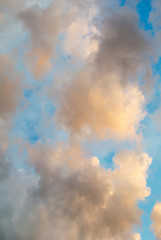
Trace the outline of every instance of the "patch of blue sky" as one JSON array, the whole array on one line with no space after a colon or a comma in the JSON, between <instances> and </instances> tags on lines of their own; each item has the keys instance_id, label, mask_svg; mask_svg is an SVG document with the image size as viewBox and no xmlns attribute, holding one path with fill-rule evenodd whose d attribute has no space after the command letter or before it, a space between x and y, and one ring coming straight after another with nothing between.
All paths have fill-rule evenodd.
<instances>
[{"instance_id":1,"label":"patch of blue sky","mask_svg":"<svg viewBox=\"0 0 161 240\"><path fill-rule=\"evenodd\" d=\"M160 162L161 164L160 148L161 150L161 132L157 129L155 124L152 118L152 116L148 116L150 117L146 117L142 123L142 133L144 141L144 151L148 153L154 160L156 162Z\"/></svg>"},{"instance_id":2,"label":"patch of blue sky","mask_svg":"<svg viewBox=\"0 0 161 240\"><path fill-rule=\"evenodd\" d=\"M153 161L151 166L150 166L148 171L147 186L151 188L151 192L150 196L145 199L145 201L143 201L139 202L139 207L144 210L143 211L141 221L142 226L138 229L141 234L143 239L150 240L155 239L155 238L151 230L151 221L150 217L153 207L157 200L161 199L161 195L158 190L159 189L161 188L160 174L161 164L158 160L158 158L160 155L160 148L158 144L160 142L161 138L157 139L156 136L157 133L152 129L150 129L148 134L143 132L144 142L144 150L147 154L153 158Z\"/></svg>"},{"instance_id":3,"label":"patch of blue sky","mask_svg":"<svg viewBox=\"0 0 161 240\"><path fill-rule=\"evenodd\" d=\"M140 23L140 27L144 29L145 31L152 30L153 30L153 26L151 22L149 22L149 16L152 9L151 4L151 0L140 0L136 7L137 12L138 12Z\"/></svg>"},{"instance_id":4,"label":"patch of blue sky","mask_svg":"<svg viewBox=\"0 0 161 240\"><path fill-rule=\"evenodd\" d=\"M24 89L24 97L26 98L30 98L34 92L34 89Z\"/></svg>"},{"instance_id":5,"label":"patch of blue sky","mask_svg":"<svg viewBox=\"0 0 161 240\"><path fill-rule=\"evenodd\" d=\"M26 87L23 92L24 99L23 103L19 106L15 120L13 130L11 135L21 138L26 141L29 141L30 144L34 144L39 140L44 142L49 139L54 142L61 141L66 141L68 135L64 131L56 130L55 127L54 121L52 118L55 112L54 100L49 99L47 89L51 89L54 81L54 77L67 67L67 58L63 54L53 63L53 67L50 73L49 73L41 80L36 80L29 71L25 67L23 63L23 58L25 50L20 48L20 52L18 62L17 60L17 65L20 71L21 71L25 74L23 81Z\"/></svg>"},{"instance_id":6,"label":"patch of blue sky","mask_svg":"<svg viewBox=\"0 0 161 240\"><path fill-rule=\"evenodd\" d=\"M151 0L142 0L138 1L138 2L136 6L136 10L139 16L139 24L140 28L144 29L146 31L151 30L152 35L154 34L153 29L153 25L150 21L149 23L149 16L152 10L151 4ZM124 0L118 0L121 7L123 7L129 4L128 1ZM135 2L136 1L132 2L135 3Z\"/></svg>"},{"instance_id":7,"label":"patch of blue sky","mask_svg":"<svg viewBox=\"0 0 161 240\"><path fill-rule=\"evenodd\" d=\"M149 203L147 203L148 200L143 201L145 202L141 202L138 204L140 208L141 209L143 210L141 218L141 226L136 228L137 230L140 234L142 238L140 239L153 240L155 239L155 237L151 229L151 222L150 218L152 207ZM149 211L144 211L143 209L147 208L145 209L149 208L151 210Z\"/></svg>"},{"instance_id":8,"label":"patch of blue sky","mask_svg":"<svg viewBox=\"0 0 161 240\"><path fill-rule=\"evenodd\" d=\"M22 152L19 147L18 142L14 141L13 140L11 145L10 143L9 146L7 150L6 155L10 162L13 163L13 164L16 169L21 169L22 167L22 169L26 168L25 160L27 159L27 152L23 150Z\"/></svg>"},{"instance_id":9,"label":"patch of blue sky","mask_svg":"<svg viewBox=\"0 0 161 240\"><path fill-rule=\"evenodd\" d=\"M151 102L147 104L147 109L148 113L153 114L161 105L161 92L160 94L161 90L161 57L160 57L157 62L158 63L152 64L152 72L153 76L156 80L154 86L154 92L151 98Z\"/></svg>"},{"instance_id":10,"label":"patch of blue sky","mask_svg":"<svg viewBox=\"0 0 161 240\"><path fill-rule=\"evenodd\" d=\"M152 115L146 117L142 123L143 124L142 128L142 132L144 141L144 150L149 156L153 158L153 161L148 171L148 173L147 186L151 188L151 193L149 197L143 202L139 203L140 209L144 209L142 217L142 222L143 226L140 230L143 237L143 239L149 240L156 239L150 229L151 224L150 215L154 205L157 201L161 200L161 194L159 190L161 187L160 175L161 163L160 151L161 147L161 133L157 130L156 126L153 121Z\"/></svg>"},{"instance_id":11,"label":"patch of blue sky","mask_svg":"<svg viewBox=\"0 0 161 240\"><path fill-rule=\"evenodd\" d=\"M155 92L155 94L153 95L151 100L149 104L147 104L147 110L149 114L152 114L160 107L161 103L161 97L160 92Z\"/></svg>"},{"instance_id":12,"label":"patch of blue sky","mask_svg":"<svg viewBox=\"0 0 161 240\"><path fill-rule=\"evenodd\" d=\"M49 118L53 116L56 110L55 106L50 102L49 102L45 104L45 113L47 114L47 118L48 116Z\"/></svg>"},{"instance_id":13,"label":"patch of blue sky","mask_svg":"<svg viewBox=\"0 0 161 240\"><path fill-rule=\"evenodd\" d=\"M160 75L161 77L161 57L159 57L157 62L152 64L153 74L156 75Z\"/></svg>"},{"instance_id":14,"label":"patch of blue sky","mask_svg":"<svg viewBox=\"0 0 161 240\"><path fill-rule=\"evenodd\" d=\"M25 124L27 135L28 140L31 145L36 143L40 138L38 134L37 127L37 122L35 121L26 121L26 126Z\"/></svg>"},{"instance_id":15,"label":"patch of blue sky","mask_svg":"<svg viewBox=\"0 0 161 240\"><path fill-rule=\"evenodd\" d=\"M151 166L148 172L149 178L147 180L147 184L151 189L151 194L149 198L147 199L147 203L148 203L150 208L152 209L157 200L161 200L161 192L159 190L161 189L160 172L161 166L161 162L157 161L155 161L155 158L154 158Z\"/></svg>"},{"instance_id":16,"label":"patch of blue sky","mask_svg":"<svg viewBox=\"0 0 161 240\"><path fill-rule=\"evenodd\" d=\"M114 166L113 158L115 157L116 153L116 151L112 151L108 153L104 158L100 159L100 165L104 167L106 169L110 169L114 170L115 167Z\"/></svg>"},{"instance_id":17,"label":"patch of blue sky","mask_svg":"<svg viewBox=\"0 0 161 240\"><path fill-rule=\"evenodd\" d=\"M125 1L127 0L119 0L119 3L122 8L125 4Z\"/></svg>"},{"instance_id":18,"label":"patch of blue sky","mask_svg":"<svg viewBox=\"0 0 161 240\"><path fill-rule=\"evenodd\" d=\"M39 90L35 89L25 89L24 92L24 97L25 97L22 104L18 107L14 122L13 131L12 129L12 134L17 137L24 139L24 140L33 141L32 139L35 138L35 141L38 136L37 128L41 119L42 111L41 106L42 98L39 93Z\"/></svg>"},{"instance_id":19,"label":"patch of blue sky","mask_svg":"<svg viewBox=\"0 0 161 240\"><path fill-rule=\"evenodd\" d=\"M58 74L67 69L69 69L69 70L73 68L70 63L71 57L69 54L65 54L60 48L58 49L57 47L57 50L56 50L59 56L59 58L55 61L54 59L52 62L53 66L50 73L48 75L49 80L52 81L53 81L53 80L52 76L53 77L57 74Z\"/></svg>"},{"instance_id":20,"label":"patch of blue sky","mask_svg":"<svg viewBox=\"0 0 161 240\"><path fill-rule=\"evenodd\" d=\"M55 143L59 141L66 141L68 134L63 131L59 130L61 129L56 129L54 119L53 117L56 110L56 109L51 99L49 99L46 93L43 88L43 83L37 85L40 86L34 89L25 89L24 94L25 100L24 98L24 103L20 106L19 106L12 131L12 138L17 137L15 138L20 138L28 142L33 145L34 144L38 141L45 142L49 140L49 138L51 142Z\"/></svg>"},{"instance_id":21,"label":"patch of blue sky","mask_svg":"<svg viewBox=\"0 0 161 240\"><path fill-rule=\"evenodd\" d=\"M15 120L13 131L12 131L14 135L25 140L29 140L30 142L30 138L31 138L38 135L37 130L36 131L38 125L41 118L41 111L37 108L33 106L31 109L31 107L27 108L24 110L19 111Z\"/></svg>"},{"instance_id":22,"label":"patch of blue sky","mask_svg":"<svg viewBox=\"0 0 161 240\"><path fill-rule=\"evenodd\" d=\"M160 191L157 190L160 189L161 189L160 172L161 165L160 163L155 161L155 159L154 158L151 166L149 169L148 174L149 176L147 180L147 186L151 188L151 195L145 199L146 200L139 203L139 207L142 209L146 209L146 211L143 211L142 217L141 220L142 226L139 230L144 239L149 240L155 239L155 238L152 231L151 230L151 224L152 224L150 216L151 214L151 212L155 204L158 199L161 199L161 195Z\"/></svg>"}]
</instances>

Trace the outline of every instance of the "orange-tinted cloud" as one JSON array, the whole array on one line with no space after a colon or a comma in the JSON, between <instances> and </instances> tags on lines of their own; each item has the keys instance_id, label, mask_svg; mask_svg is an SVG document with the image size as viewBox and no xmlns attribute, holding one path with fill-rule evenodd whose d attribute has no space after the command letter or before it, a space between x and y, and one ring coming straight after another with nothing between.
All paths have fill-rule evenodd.
<instances>
[{"instance_id":1,"label":"orange-tinted cloud","mask_svg":"<svg viewBox=\"0 0 161 240\"><path fill-rule=\"evenodd\" d=\"M67 25L69 20L70 12L67 14L64 8L64 1L59 2L55 1L49 7L45 8L41 8L37 5L33 5L30 7L25 9L18 14L19 19L22 21L25 30L29 31L29 48L27 52L25 57L25 61L30 70L31 70L36 78L42 77L51 67L51 61L54 55L59 34L60 34Z\"/></svg>"},{"instance_id":2,"label":"orange-tinted cloud","mask_svg":"<svg viewBox=\"0 0 161 240\"><path fill-rule=\"evenodd\" d=\"M154 207L151 214L152 226L152 228L156 237L158 240L161 239L161 202L157 202Z\"/></svg>"}]
</instances>

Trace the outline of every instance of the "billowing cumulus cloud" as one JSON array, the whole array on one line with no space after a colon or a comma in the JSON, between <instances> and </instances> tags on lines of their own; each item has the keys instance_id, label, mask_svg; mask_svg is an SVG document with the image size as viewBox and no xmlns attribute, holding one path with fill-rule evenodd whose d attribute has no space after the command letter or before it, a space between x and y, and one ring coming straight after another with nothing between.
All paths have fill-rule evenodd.
<instances>
[{"instance_id":1,"label":"billowing cumulus cloud","mask_svg":"<svg viewBox=\"0 0 161 240\"><path fill-rule=\"evenodd\" d=\"M147 81L142 79L142 75L150 76L147 85L150 81L151 71L148 57L150 46L144 33L139 27L137 15L127 7L119 7L117 2L91 0L85 1L70 0L48 1L28 0L24 3L18 0L10 1L2 0L0 4L0 26L4 32L6 25L15 26L22 35L13 38L13 45L6 50L7 54L0 57L0 174L0 236L0 240L100 240L141 240L141 236L136 230L141 221L142 210L138 207L138 202L143 201L150 195L150 190L147 186L147 172L152 160L147 154L142 152L138 137L142 136L140 125L146 114L146 99L142 90ZM91 138L94 141L106 141L111 139L118 144L129 140L131 149L136 143L135 150L121 150L109 159L114 161L112 167L105 168L96 154L92 154L88 147L88 142ZM153 229L158 238L159 220L158 210L160 206L158 202L152 213ZM24 72L26 84L30 89L22 89L21 82L22 78L15 67ZM11 123L15 116L13 129L9 129L7 124ZM14 64L8 56L13 55L16 56ZM39 136L35 129L41 129L43 137ZM54 124L55 129L49 134L45 129L52 129ZM55 131L57 136L51 135ZM22 92L25 96L20 98ZM31 140L27 135L32 135ZM35 81L41 78L42 81Z\"/></svg>"},{"instance_id":2,"label":"billowing cumulus cloud","mask_svg":"<svg viewBox=\"0 0 161 240\"><path fill-rule=\"evenodd\" d=\"M88 1L85 3L74 1L68 1L62 0L60 1L53 1L46 7L41 7L40 4L28 4L28 6L18 13L18 18L22 21L24 29L29 33L29 42L28 49L25 56L25 63L32 72L36 78L42 77L46 73L52 68L52 61L57 54L56 49L59 38L63 38L63 34L65 34L65 41L64 48L67 52L76 55L88 55L96 48L97 42L93 41L92 47L89 39L91 36L91 31L94 32L96 27L92 26L87 26L92 17L88 16L88 14L93 15L92 12L96 11L96 6L93 1ZM80 46L85 39L84 46Z\"/></svg>"},{"instance_id":3,"label":"billowing cumulus cloud","mask_svg":"<svg viewBox=\"0 0 161 240\"><path fill-rule=\"evenodd\" d=\"M154 233L156 236L158 240L161 239L161 203L159 202L157 202L154 207L152 211L151 217L152 221L153 225L152 223L152 228L154 232Z\"/></svg>"},{"instance_id":4,"label":"billowing cumulus cloud","mask_svg":"<svg viewBox=\"0 0 161 240\"><path fill-rule=\"evenodd\" d=\"M73 134L84 136L96 135L97 137L104 138L134 138L140 122L145 116L144 107L144 97L141 93L136 86L130 86L126 88L122 88L119 83L115 82L115 76L112 78L111 76L111 83L108 84L108 86L103 88L101 85L95 85L88 75L83 73L75 77L71 83L66 84L60 96L60 105L58 109L58 122L67 129Z\"/></svg>"},{"instance_id":5,"label":"billowing cumulus cloud","mask_svg":"<svg viewBox=\"0 0 161 240\"><path fill-rule=\"evenodd\" d=\"M128 9L111 14L103 20L102 28L100 32L99 31L91 32L91 48L87 47L90 52L85 51L87 59L86 66L76 74L70 77L60 89L60 97L56 95L58 103L57 122L65 129L69 130L71 134L79 136L89 136L94 135L100 138L113 138L122 139L135 138L139 126L139 122L145 117L144 106L144 97L138 86L138 81L137 76L139 71L146 71L145 62L145 57L149 47L146 39L142 32L138 29L138 21L136 15ZM76 22L71 25L68 30L73 35L79 33L89 26L90 22L85 26L83 20L79 20L82 26L81 31L79 29ZM80 43L76 41L78 51L81 51L88 38L85 36L83 40L79 37ZM69 49L72 48L75 54L75 44L69 44ZM66 43L70 42L67 35ZM73 34L72 28L77 29Z\"/></svg>"},{"instance_id":6,"label":"billowing cumulus cloud","mask_svg":"<svg viewBox=\"0 0 161 240\"><path fill-rule=\"evenodd\" d=\"M30 156L30 161L39 177L38 184L33 187L28 193L26 200L20 211L14 213L12 217L12 227L11 232L7 233L10 240L14 235L16 239L26 240L30 238L35 240L52 239L84 239L90 240L94 239L99 240L103 239L120 240L127 238L131 240L136 239L140 239L140 235L133 232L133 225L139 224L141 212L137 205L137 200L143 200L149 195L150 191L146 186L147 170L151 160L147 154L134 151L124 151L117 154L114 159L115 169L113 170L110 169L106 170L100 166L99 161L97 157L90 157L86 158L82 152L78 147L69 148L61 143L56 149L41 145L29 150Z\"/></svg>"}]
</instances>

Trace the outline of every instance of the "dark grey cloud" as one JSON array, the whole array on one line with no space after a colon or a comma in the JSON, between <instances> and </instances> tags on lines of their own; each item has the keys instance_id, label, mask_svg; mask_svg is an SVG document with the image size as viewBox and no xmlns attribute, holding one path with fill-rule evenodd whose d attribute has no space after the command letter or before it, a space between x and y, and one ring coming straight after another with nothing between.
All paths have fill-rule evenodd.
<instances>
[{"instance_id":1,"label":"dark grey cloud","mask_svg":"<svg viewBox=\"0 0 161 240\"><path fill-rule=\"evenodd\" d=\"M137 75L138 71L144 67L145 58L146 52L148 49L148 43L143 33L138 26L138 20L136 14L128 9L125 8L125 10L121 10L113 13L104 20L101 32L100 41L98 51L96 54L95 67L98 71L98 76L103 74L107 75L107 82L109 74L117 74L120 80L123 84L130 82L131 78L132 79L137 82Z\"/></svg>"}]
</instances>

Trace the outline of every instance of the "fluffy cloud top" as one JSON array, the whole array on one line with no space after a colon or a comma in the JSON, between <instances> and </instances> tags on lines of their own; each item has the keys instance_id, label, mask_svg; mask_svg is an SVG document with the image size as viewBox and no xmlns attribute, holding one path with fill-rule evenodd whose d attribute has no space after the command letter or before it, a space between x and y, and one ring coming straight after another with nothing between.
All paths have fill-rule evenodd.
<instances>
[{"instance_id":1,"label":"fluffy cloud top","mask_svg":"<svg viewBox=\"0 0 161 240\"><path fill-rule=\"evenodd\" d=\"M135 138L139 123L143 119L145 115L144 108L144 97L137 87L131 86L124 88L117 82L115 77L111 77L111 81L106 88L100 84L94 82L90 79L88 75L83 73L75 77L72 82L66 85L61 93L60 98L60 104L58 110L58 122L73 134L83 136L87 136L94 135L100 138L115 138L122 139Z\"/></svg>"}]
</instances>

